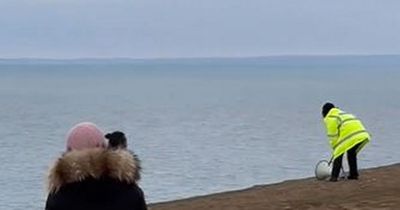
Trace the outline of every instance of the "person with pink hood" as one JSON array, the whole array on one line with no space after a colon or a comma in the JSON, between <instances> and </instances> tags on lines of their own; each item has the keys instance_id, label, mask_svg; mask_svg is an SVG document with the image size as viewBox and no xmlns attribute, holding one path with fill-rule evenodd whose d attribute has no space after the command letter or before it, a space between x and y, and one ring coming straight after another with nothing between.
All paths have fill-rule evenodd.
<instances>
[{"instance_id":1,"label":"person with pink hood","mask_svg":"<svg viewBox=\"0 0 400 210\"><path fill-rule=\"evenodd\" d=\"M103 132L94 123L84 122L76 125L70 130L67 136L66 152L59 158L51 168L48 178L48 188L49 192L45 209L48 210L83 210L93 209L100 210L146 210L147 208L143 192L137 183L140 178L140 172L141 168L139 159L126 150L112 150L106 149L106 144Z\"/></svg>"}]
</instances>

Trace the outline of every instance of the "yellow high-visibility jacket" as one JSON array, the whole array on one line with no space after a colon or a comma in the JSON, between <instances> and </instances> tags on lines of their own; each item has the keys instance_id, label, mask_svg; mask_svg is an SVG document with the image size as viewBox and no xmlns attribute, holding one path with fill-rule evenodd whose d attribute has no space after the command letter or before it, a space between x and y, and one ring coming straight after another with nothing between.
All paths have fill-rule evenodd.
<instances>
[{"instance_id":1,"label":"yellow high-visibility jacket","mask_svg":"<svg viewBox=\"0 0 400 210\"><path fill-rule=\"evenodd\" d=\"M332 108L328 113L324 119L325 124L330 144L333 150L333 159L335 159L356 145L361 143L357 150L357 154L370 140L370 134L366 130L360 120L353 115L348 113L346 113L337 108Z\"/></svg>"}]
</instances>

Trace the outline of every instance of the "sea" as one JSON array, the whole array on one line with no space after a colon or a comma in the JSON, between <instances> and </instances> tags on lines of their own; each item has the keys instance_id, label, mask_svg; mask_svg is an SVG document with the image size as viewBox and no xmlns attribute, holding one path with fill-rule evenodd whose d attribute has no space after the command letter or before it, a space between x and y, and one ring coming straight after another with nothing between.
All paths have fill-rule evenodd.
<instances>
[{"instance_id":1,"label":"sea","mask_svg":"<svg viewBox=\"0 0 400 210\"><path fill-rule=\"evenodd\" d=\"M0 209L8 210L43 209L47 197L46 178L49 167L65 150L65 140L68 130L77 123L87 121L95 123L105 132L120 130L127 134L129 147L141 158L143 167L142 180L138 183L143 188L148 204L246 188L256 185L275 183L287 180L313 177L316 163L321 160L330 158L330 150L321 115L321 106L329 100L340 108L355 115L362 120L372 136L371 143L359 154L359 168L376 167L400 162L400 55L350 56L280 56L244 58L131 59L75 59L67 60L45 59L0 59Z\"/></svg>"}]
</instances>

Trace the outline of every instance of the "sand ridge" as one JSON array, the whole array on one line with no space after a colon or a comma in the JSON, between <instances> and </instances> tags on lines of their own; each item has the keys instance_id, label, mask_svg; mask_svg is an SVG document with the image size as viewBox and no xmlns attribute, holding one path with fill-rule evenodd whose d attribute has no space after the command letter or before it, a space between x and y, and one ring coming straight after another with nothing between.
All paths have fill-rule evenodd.
<instances>
[{"instance_id":1,"label":"sand ridge","mask_svg":"<svg viewBox=\"0 0 400 210\"><path fill-rule=\"evenodd\" d=\"M239 210L247 209L251 210L272 209L283 209L287 210L292 209L301 210L305 209L310 210L318 209L337 210L352 209L350 210L365 209L400 209L400 164L393 165L363 170L360 171L360 179L356 181L352 180L342 180L334 183L325 181L318 181L314 178L286 181L277 184L257 186L242 190L215 194L168 202L148 205L150 210L226 210Z\"/></svg>"}]
</instances>

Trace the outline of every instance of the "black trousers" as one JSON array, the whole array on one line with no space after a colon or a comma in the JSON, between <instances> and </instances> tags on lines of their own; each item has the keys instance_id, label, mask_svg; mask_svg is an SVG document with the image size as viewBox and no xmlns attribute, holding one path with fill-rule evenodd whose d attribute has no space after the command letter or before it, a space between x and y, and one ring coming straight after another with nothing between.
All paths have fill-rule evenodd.
<instances>
[{"instance_id":1,"label":"black trousers","mask_svg":"<svg viewBox=\"0 0 400 210\"><path fill-rule=\"evenodd\" d=\"M347 152L348 166L349 164L350 173L348 178L353 179L357 179L359 175L358 173L357 162L357 151L358 147L363 143L358 143L360 144L357 144L349 150ZM340 173L340 171L342 167L342 164L343 154L335 159L333 163L333 167L331 175L331 179L337 179Z\"/></svg>"}]
</instances>

